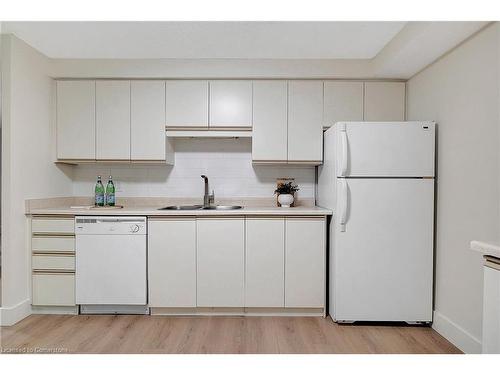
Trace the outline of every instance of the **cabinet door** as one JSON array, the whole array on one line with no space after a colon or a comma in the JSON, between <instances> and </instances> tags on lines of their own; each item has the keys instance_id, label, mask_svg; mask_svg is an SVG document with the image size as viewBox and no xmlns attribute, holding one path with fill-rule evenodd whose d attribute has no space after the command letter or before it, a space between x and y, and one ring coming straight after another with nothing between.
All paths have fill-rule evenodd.
<instances>
[{"instance_id":1,"label":"cabinet door","mask_svg":"<svg viewBox=\"0 0 500 375\"><path fill-rule=\"evenodd\" d=\"M483 315L483 331L482 354L500 354L500 269L493 268L489 266L484 266Z\"/></svg>"},{"instance_id":2,"label":"cabinet door","mask_svg":"<svg viewBox=\"0 0 500 375\"><path fill-rule=\"evenodd\" d=\"M323 122L323 128L327 128L339 121L363 121L363 82L333 81L324 81L324 88Z\"/></svg>"},{"instance_id":3,"label":"cabinet door","mask_svg":"<svg viewBox=\"0 0 500 375\"><path fill-rule=\"evenodd\" d=\"M244 307L244 257L245 225L244 218L197 218L197 306L202 307Z\"/></svg>"},{"instance_id":4,"label":"cabinet door","mask_svg":"<svg viewBox=\"0 0 500 375\"><path fill-rule=\"evenodd\" d=\"M252 81L224 80L210 82L210 128L248 128L252 126Z\"/></svg>"},{"instance_id":5,"label":"cabinet door","mask_svg":"<svg viewBox=\"0 0 500 375\"><path fill-rule=\"evenodd\" d=\"M322 162L322 148L323 144L322 139L323 134L322 123L323 99L323 83L319 81L289 81L288 86L288 161L291 162L318 164Z\"/></svg>"},{"instance_id":6,"label":"cabinet door","mask_svg":"<svg viewBox=\"0 0 500 375\"><path fill-rule=\"evenodd\" d=\"M284 239L285 233L284 218L247 218L246 223L246 234L245 305L247 307L284 307Z\"/></svg>"},{"instance_id":7,"label":"cabinet door","mask_svg":"<svg viewBox=\"0 0 500 375\"><path fill-rule=\"evenodd\" d=\"M165 114L165 83L162 81L131 81L131 160L165 160L166 156Z\"/></svg>"},{"instance_id":8,"label":"cabinet door","mask_svg":"<svg viewBox=\"0 0 500 375\"><path fill-rule=\"evenodd\" d=\"M285 307L306 308L323 308L325 305L325 222L324 218L287 218L285 231L286 235L285 246Z\"/></svg>"},{"instance_id":9,"label":"cabinet door","mask_svg":"<svg viewBox=\"0 0 500 375\"><path fill-rule=\"evenodd\" d=\"M96 154L98 160L130 160L130 81L96 81Z\"/></svg>"},{"instance_id":10,"label":"cabinet door","mask_svg":"<svg viewBox=\"0 0 500 375\"><path fill-rule=\"evenodd\" d=\"M36 306L75 306L75 273L41 272L34 272L32 276L32 304Z\"/></svg>"},{"instance_id":11,"label":"cabinet door","mask_svg":"<svg viewBox=\"0 0 500 375\"><path fill-rule=\"evenodd\" d=\"M56 85L57 97L56 111L57 123L56 137L57 141L57 159L80 159L91 160L95 159L95 81L57 81Z\"/></svg>"},{"instance_id":12,"label":"cabinet door","mask_svg":"<svg viewBox=\"0 0 500 375\"><path fill-rule=\"evenodd\" d=\"M170 128L204 128L208 127L209 86L208 81L190 80L170 80L166 82L166 125Z\"/></svg>"},{"instance_id":13,"label":"cabinet door","mask_svg":"<svg viewBox=\"0 0 500 375\"><path fill-rule=\"evenodd\" d=\"M253 118L252 141L252 160L257 162L262 161L287 161L287 81L255 81L253 84Z\"/></svg>"},{"instance_id":14,"label":"cabinet door","mask_svg":"<svg viewBox=\"0 0 500 375\"><path fill-rule=\"evenodd\" d=\"M151 219L148 223L148 274L149 306L154 307L196 307L196 222L194 218Z\"/></svg>"},{"instance_id":15,"label":"cabinet door","mask_svg":"<svg viewBox=\"0 0 500 375\"><path fill-rule=\"evenodd\" d=\"M364 110L364 121L405 121L405 82L366 82L365 85Z\"/></svg>"}]
</instances>

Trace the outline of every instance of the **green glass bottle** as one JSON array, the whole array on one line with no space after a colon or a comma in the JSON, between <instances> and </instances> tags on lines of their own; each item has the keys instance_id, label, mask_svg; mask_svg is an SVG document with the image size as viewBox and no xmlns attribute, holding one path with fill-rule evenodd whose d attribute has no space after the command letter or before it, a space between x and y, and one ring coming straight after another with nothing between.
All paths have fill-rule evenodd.
<instances>
[{"instance_id":1,"label":"green glass bottle","mask_svg":"<svg viewBox=\"0 0 500 375\"><path fill-rule=\"evenodd\" d=\"M98 176L97 178L97 182L95 186L95 205L98 206L104 206L104 193L105 193L103 184L102 183L101 176Z\"/></svg>"},{"instance_id":2,"label":"green glass bottle","mask_svg":"<svg viewBox=\"0 0 500 375\"><path fill-rule=\"evenodd\" d=\"M106 204L109 206L115 206L115 187L112 178L111 174L109 177L109 179L106 188Z\"/></svg>"}]
</instances>

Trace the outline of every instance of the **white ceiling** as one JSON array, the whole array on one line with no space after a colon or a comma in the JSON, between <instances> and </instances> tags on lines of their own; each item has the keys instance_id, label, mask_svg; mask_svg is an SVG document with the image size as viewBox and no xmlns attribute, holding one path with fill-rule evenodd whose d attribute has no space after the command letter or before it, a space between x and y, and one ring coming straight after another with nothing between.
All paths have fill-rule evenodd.
<instances>
[{"instance_id":1,"label":"white ceiling","mask_svg":"<svg viewBox=\"0 0 500 375\"><path fill-rule=\"evenodd\" d=\"M3 22L2 27L4 33L12 33L51 58L73 58L140 59L169 58L223 58L278 59L370 59L377 55L390 40L405 26L406 22Z\"/></svg>"}]
</instances>

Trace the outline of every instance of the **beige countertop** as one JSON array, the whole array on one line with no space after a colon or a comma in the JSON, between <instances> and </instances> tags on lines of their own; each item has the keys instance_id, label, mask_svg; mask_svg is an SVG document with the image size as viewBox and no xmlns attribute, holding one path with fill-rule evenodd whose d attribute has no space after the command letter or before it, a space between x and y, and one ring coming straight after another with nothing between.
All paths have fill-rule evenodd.
<instances>
[{"instance_id":1,"label":"beige countertop","mask_svg":"<svg viewBox=\"0 0 500 375\"><path fill-rule=\"evenodd\" d=\"M319 207L294 207L290 208L272 207L245 207L235 210L160 210L156 207L126 207L119 209L80 208L60 207L32 209L29 213L31 215L78 215L87 216L91 215L104 216L122 216L129 215L133 216L137 215L148 216L233 216L260 215L283 216L304 215L313 215L324 216L331 215L333 211Z\"/></svg>"},{"instance_id":2,"label":"beige countertop","mask_svg":"<svg viewBox=\"0 0 500 375\"><path fill-rule=\"evenodd\" d=\"M471 241L470 246L472 250L482 253L484 255L500 258L500 242L498 241L490 241L486 242L480 241Z\"/></svg>"},{"instance_id":3,"label":"beige countertop","mask_svg":"<svg viewBox=\"0 0 500 375\"><path fill-rule=\"evenodd\" d=\"M122 216L129 215L134 216L138 215L147 216L242 216L253 215L276 216L299 216L303 215L314 216L324 216L333 215L331 210L315 206L310 202L303 202L300 206L287 208L273 206L273 200L249 199L240 199L222 200L215 203L218 204L231 204L242 205L243 209L229 210L159 210L158 208L172 205L200 203L187 199L161 199L125 199L116 203L121 204L125 207L112 209L106 208L89 208L90 204L88 198L52 198L44 200L35 200L27 201L26 206L26 215L56 215L109 216Z\"/></svg>"}]
</instances>

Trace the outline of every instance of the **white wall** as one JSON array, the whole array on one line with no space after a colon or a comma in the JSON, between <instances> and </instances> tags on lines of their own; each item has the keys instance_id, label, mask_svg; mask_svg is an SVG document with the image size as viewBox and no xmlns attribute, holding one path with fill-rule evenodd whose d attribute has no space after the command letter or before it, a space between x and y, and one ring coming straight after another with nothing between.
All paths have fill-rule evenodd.
<instances>
[{"instance_id":1,"label":"white wall","mask_svg":"<svg viewBox=\"0 0 500 375\"><path fill-rule=\"evenodd\" d=\"M100 174L105 179L111 174L117 184L118 191L117 196L128 197L132 196L149 197L202 197L204 185L200 175L204 174L209 177L210 189L214 189L216 197L272 197L276 184L276 178L287 177L293 177L300 186L299 197L304 198L314 198L315 170L312 166L253 166L251 154L251 140L243 138L237 139L175 139L175 166L82 165L75 167L74 174L73 194L77 196L89 196L93 194L96 176Z\"/></svg>"},{"instance_id":2,"label":"white wall","mask_svg":"<svg viewBox=\"0 0 500 375\"><path fill-rule=\"evenodd\" d=\"M437 217L435 295L435 309L434 328L467 353L480 351L482 319L482 259L480 255L469 250L469 242L475 239L479 240L498 239L500 226L499 213L499 100L499 54L498 24L494 24L479 33L429 67L409 80L407 87L408 120L435 120L438 124Z\"/></svg>"},{"instance_id":3,"label":"white wall","mask_svg":"<svg viewBox=\"0 0 500 375\"><path fill-rule=\"evenodd\" d=\"M27 237L26 232L25 199L44 197L66 196L71 194L72 185L70 176L71 170L61 169L53 163L54 141L53 143L52 98L53 82L47 74L49 70L48 59L17 38L3 35L2 47L2 174L2 325L9 321L10 315L24 307L29 297L29 256L26 245Z\"/></svg>"},{"instance_id":4,"label":"white wall","mask_svg":"<svg viewBox=\"0 0 500 375\"><path fill-rule=\"evenodd\" d=\"M112 77L129 78L215 78L250 78L254 79L263 78L357 78L375 78L370 60L336 59L52 59L51 74L54 78L62 77L83 78L108 78Z\"/></svg>"}]
</instances>

